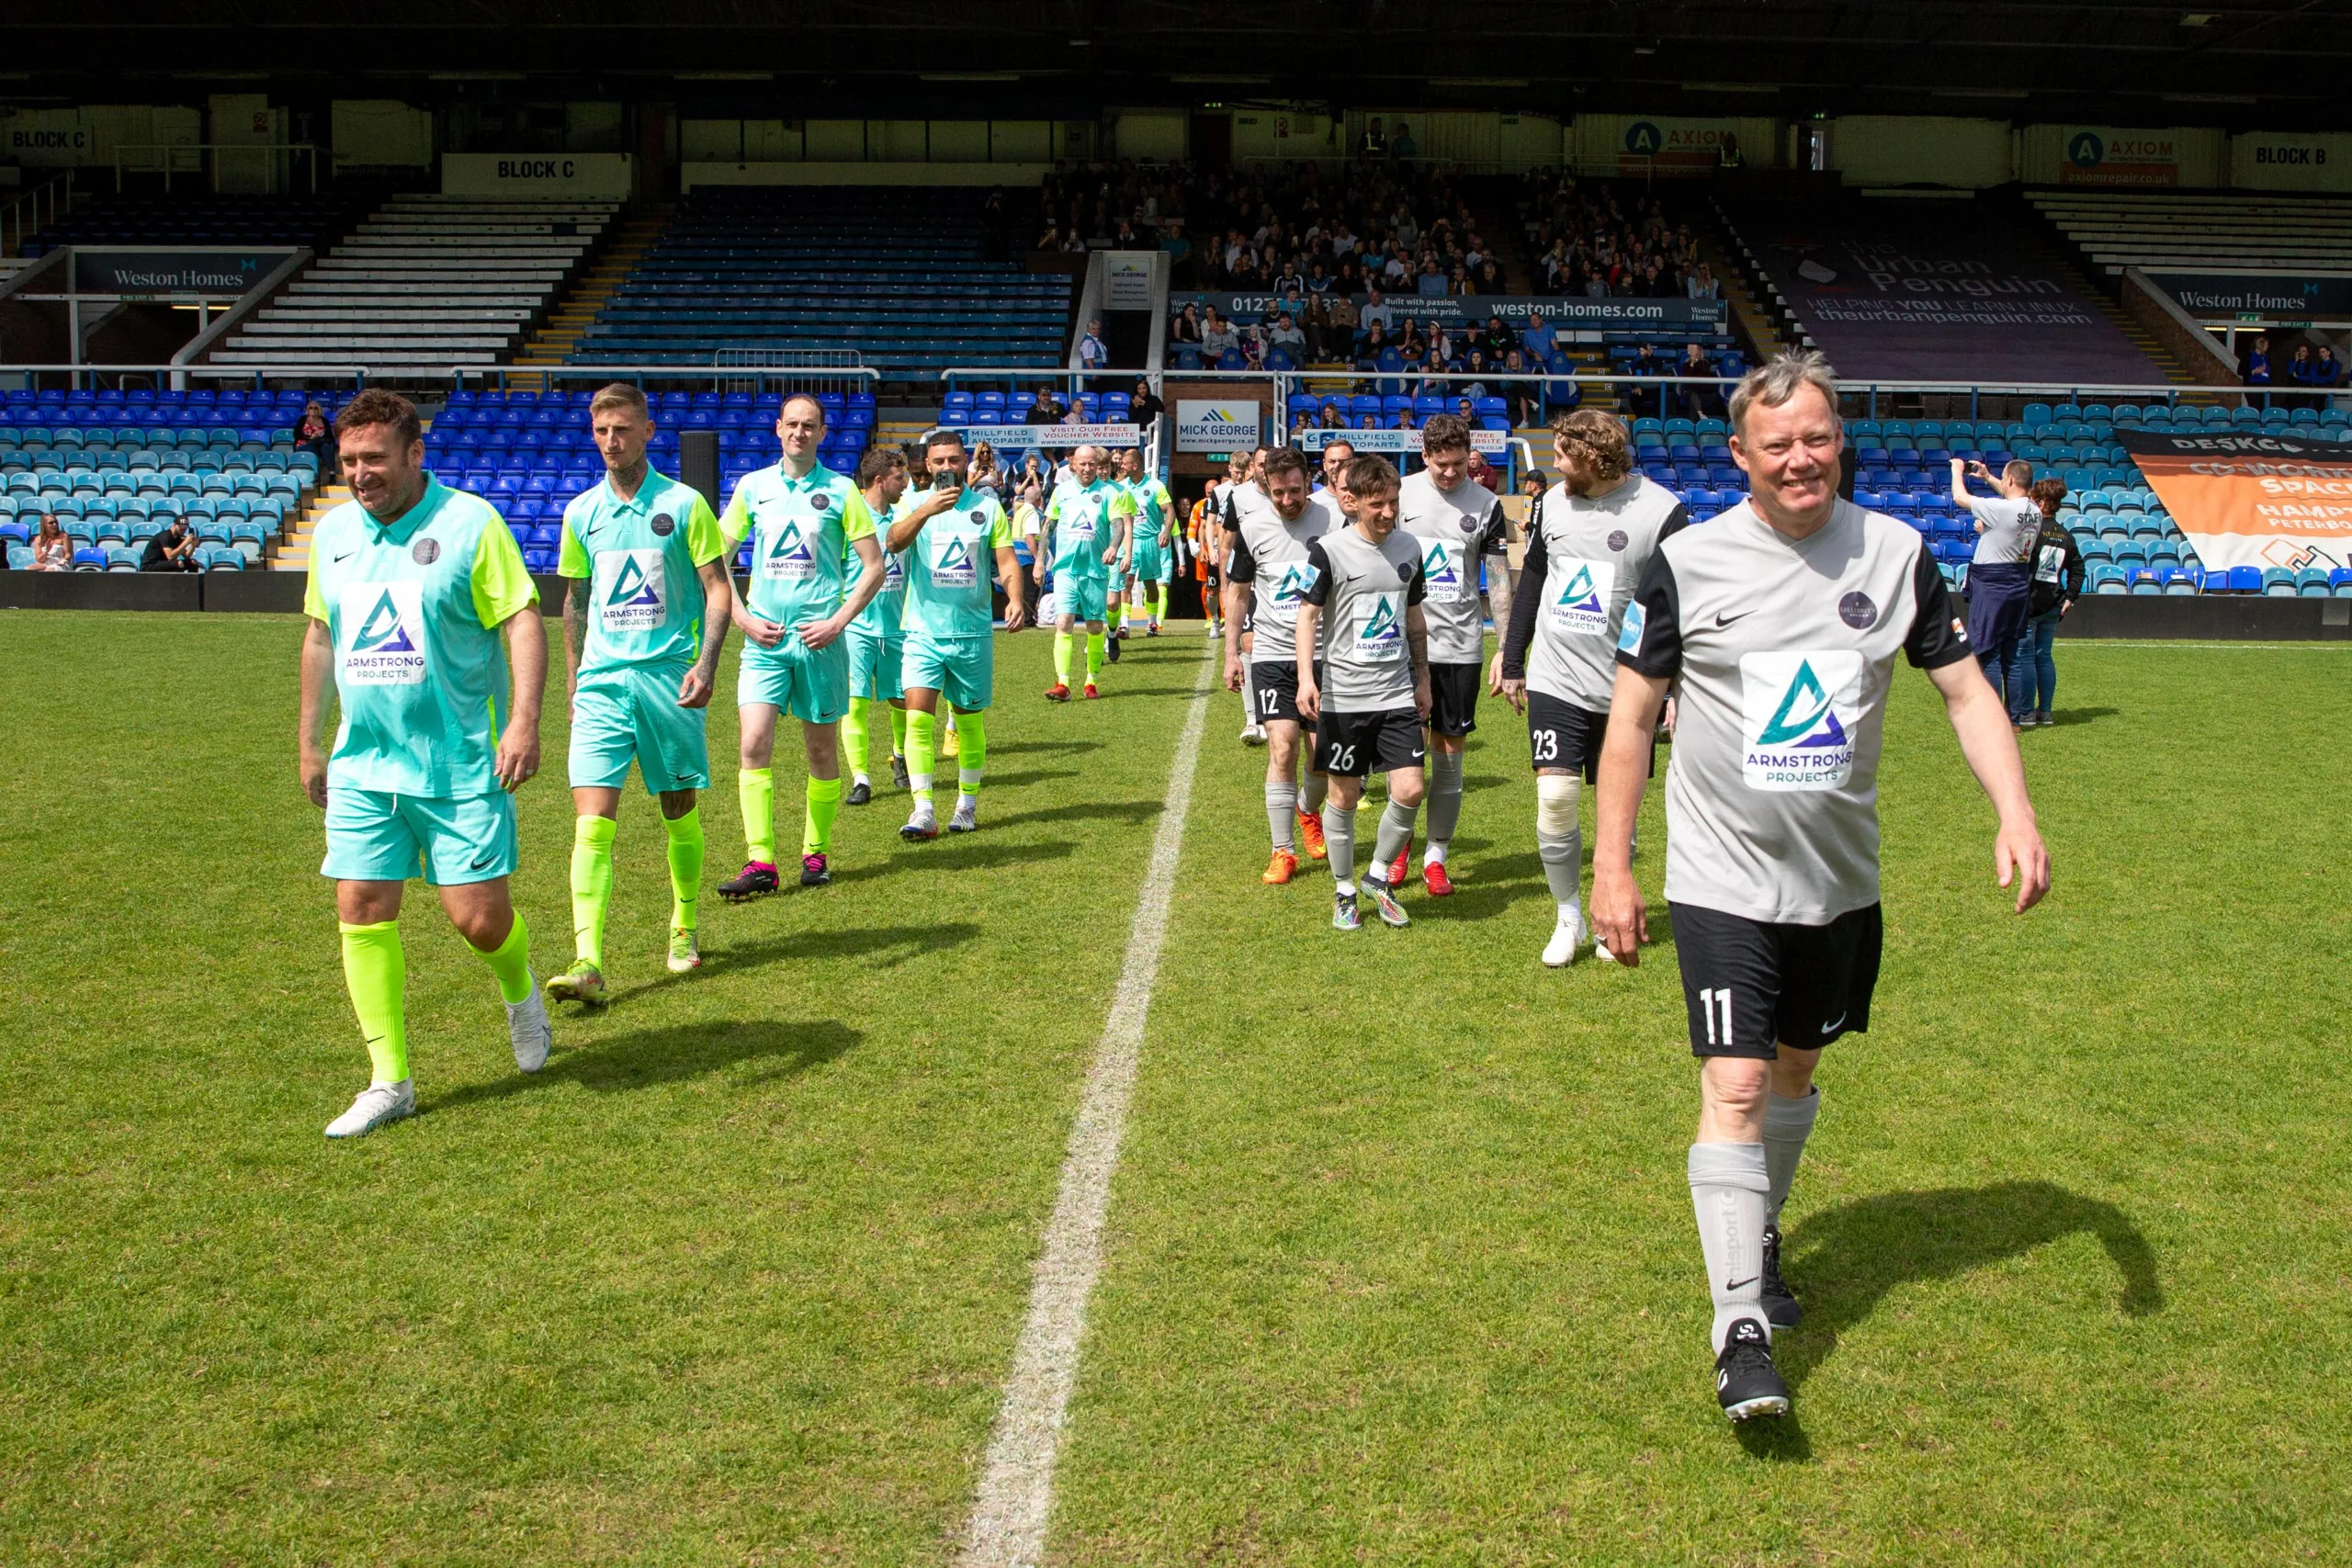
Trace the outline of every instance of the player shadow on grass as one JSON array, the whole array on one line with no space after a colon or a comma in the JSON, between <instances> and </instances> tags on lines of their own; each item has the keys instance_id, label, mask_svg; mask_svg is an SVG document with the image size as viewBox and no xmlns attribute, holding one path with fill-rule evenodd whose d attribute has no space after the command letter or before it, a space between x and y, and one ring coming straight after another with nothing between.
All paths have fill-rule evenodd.
<instances>
[{"instance_id":1,"label":"player shadow on grass","mask_svg":"<svg viewBox=\"0 0 2352 1568\"><path fill-rule=\"evenodd\" d=\"M881 859L839 867L832 874L836 886L880 877L942 870L959 871L985 870L1028 863L1066 858L1076 852L1075 841L1022 843L989 842L984 839L980 841L959 840L901 847Z\"/></svg>"},{"instance_id":2,"label":"player shadow on grass","mask_svg":"<svg viewBox=\"0 0 2352 1568\"><path fill-rule=\"evenodd\" d=\"M1036 740L1033 739L1002 743L991 743L988 750L991 759L1030 752L1086 752L1103 749L1106 742L1088 740Z\"/></svg>"},{"instance_id":3,"label":"player shadow on grass","mask_svg":"<svg viewBox=\"0 0 2352 1568\"><path fill-rule=\"evenodd\" d=\"M990 772L988 777L988 786L993 790L1041 783L1050 780L1072 778L1080 776L1080 771L1073 769L1036 769L1026 772L1004 773Z\"/></svg>"},{"instance_id":4,"label":"player shadow on grass","mask_svg":"<svg viewBox=\"0 0 2352 1568\"><path fill-rule=\"evenodd\" d=\"M2117 716L2121 711L2114 707L2084 707L2057 710L2052 715L2052 727L2066 727L2094 723L2101 719Z\"/></svg>"},{"instance_id":5,"label":"player shadow on grass","mask_svg":"<svg viewBox=\"0 0 2352 1568\"><path fill-rule=\"evenodd\" d=\"M2165 1305L2153 1250L2138 1228L2112 1203L2082 1197L2049 1181L2005 1181L1976 1189L1944 1189L1880 1194L1837 1206L1806 1219L1789 1235L1787 1275L1804 1303L1804 1324L1775 1343L1777 1363L1793 1386L1834 1353L1841 1332L1868 1319L1888 1291L1909 1281L1948 1280L2018 1256L2080 1231L2099 1240L2120 1277L2120 1309L2130 1317L2148 1316Z\"/></svg>"},{"instance_id":6,"label":"player shadow on grass","mask_svg":"<svg viewBox=\"0 0 2352 1568\"><path fill-rule=\"evenodd\" d=\"M559 1050L537 1075L507 1077L460 1088L432 1100L424 1108L429 1112L537 1091L550 1084L571 1082L595 1092L632 1091L719 1071L742 1064L759 1063L761 1069L743 1077L745 1085L795 1077L836 1059L861 1043L863 1032L830 1020L711 1021L671 1025L616 1035L575 1050Z\"/></svg>"},{"instance_id":7,"label":"player shadow on grass","mask_svg":"<svg viewBox=\"0 0 2352 1568\"><path fill-rule=\"evenodd\" d=\"M705 970L684 975L663 974L641 985L615 991L615 1005L624 1005L702 976L761 967L787 960L864 958L870 967L892 968L916 956L967 942L979 935L980 926L968 922L948 922L935 925L810 930L762 941L724 943L705 955Z\"/></svg>"},{"instance_id":8,"label":"player shadow on grass","mask_svg":"<svg viewBox=\"0 0 2352 1568\"><path fill-rule=\"evenodd\" d=\"M1119 801L1083 801L1041 809L1012 813L984 820L984 827L1003 827L1030 822L1062 822L1095 818L1118 818L1136 825L1162 814L1166 803L1159 799Z\"/></svg>"}]
</instances>

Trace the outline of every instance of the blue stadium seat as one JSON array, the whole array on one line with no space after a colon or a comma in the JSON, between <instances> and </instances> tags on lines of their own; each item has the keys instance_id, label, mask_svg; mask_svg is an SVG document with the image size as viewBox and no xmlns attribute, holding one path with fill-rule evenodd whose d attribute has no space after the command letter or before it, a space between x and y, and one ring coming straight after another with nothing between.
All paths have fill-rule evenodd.
<instances>
[{"instance_id":1,"label":"blue stadium seat","mask_svg":"<svg viewBox=\"0 0 2352 1568\"><path fill-rule=\"evenodd\" d=\"M2263 570L2261 574L2261 592L2265 596L2278 597L2295 597L2298 592L2296 574L2288 569L2273 568Z\"/></svg>"}]
</instances>

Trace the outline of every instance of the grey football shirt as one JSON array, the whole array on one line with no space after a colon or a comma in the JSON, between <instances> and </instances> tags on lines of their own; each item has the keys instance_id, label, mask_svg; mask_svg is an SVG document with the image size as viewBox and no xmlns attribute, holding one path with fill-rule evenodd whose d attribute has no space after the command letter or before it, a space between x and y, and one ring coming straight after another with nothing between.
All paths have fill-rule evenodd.
<instances>
[{"instance_id":1,"label":"grey football shirt","mask_svg":"<svg viewBox=\"0 0 2352 1568\"><path fill-rule=\"evenodd\" d=\"M1666 898L1768 922L1818 926L1880 899L1876 780L1893 662L1899 652L1927 669L1971 657L1966 636L1923 538L1907 525L1840 499L1822 529L1796 543L1773 531L1747 503L1660 544L1625 614L1617 659L1644 674L1676 682L1678 714L1666 788L1668 828Z\"/></svg>"},{"instance_id":2,"label":"grey football shirt","mask_svg":"<svg viewBox=\"0 0 2352 1568\"><path fill-rule=\"evenodd\" d=\"M1230 581L1254 587L1256 592L1251 662L1286 662L1295 659L1295 625L1310 542L1346 525L1335 501L1325 492L1314 492L1298 520L1285 522L1270 501L1262 499L1238 508L1238 522L1227 568Z\"/></svg>"},{"instance_id":3,"label":"grey football shirt","mask_svg":"<svg viewBox=\"0 0 2352 1568\"><path fill-rule=\"evenodd\" d=\"M1425 586L1423 604L1431 663L1480 663L1484 653L1484 615L1479 587L1480 561L1495 557L1497 570L1507 570L1508 525L1498 496L1470 479L1451 491L1441 491L1426 470L1407 477L1400 482L1398 527L1415 536L1423 554Z\"/></svg>"},{"instance_id":4,"label":"grey football shirt","mask_svg":"<svg viewBox=\"0 0 2352 1568\"><path fill-rule=\"evenodd\" d=\"M1376 547L1351 525L1329 533L1308 546L1302 597L1319 607L1328 630L1322 636L1324 672L1321 682L1323 709L1334 713L1374 713L1414 708L1414 679L1407 626L1407 609L1423 604L1423 562L1418 541L1398 525Z\"/></svg>"},{"instance_id":5,"label":"grey football shirt","mask_svg":"<svg viewBox=\"0 0 2352 1568\"><path fill-rule=\"evenodd\" d=\"M1616 674L1615 649L1625 610L1658 543L1690 525L1689 511L1672 492L1644 476L1633 475L1601 496L1587 498L1557 483L1536 501L1510 622L1502 642L1505 678L1525 679L1530 688L1591 713L1609 712Z\"/></svg>"},{"instance_id":6,"label":"grey football shirt","mask_svg":"<svg viewBox=\"0 0 2352 1568\"><path fill-rule=\"evenodd\" d=\"M2024 563L2043 521L2038 505L2030 500L2003 498L1972 499L1969 503L1971 513L1984 526L1975 542L1973 565Z\"/></svg>"}]
</instances>

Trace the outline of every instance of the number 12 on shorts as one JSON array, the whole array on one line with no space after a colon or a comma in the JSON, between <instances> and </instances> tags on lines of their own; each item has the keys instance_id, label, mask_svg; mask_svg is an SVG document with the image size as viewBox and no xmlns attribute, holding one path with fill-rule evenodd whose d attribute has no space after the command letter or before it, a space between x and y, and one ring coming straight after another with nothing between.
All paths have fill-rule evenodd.
<instances>
[{"instance_id":1,"label":"number 12 on shorts","mask_svg":"<svg viewBox=\"0 0 2352 1568\"><path fill-rule=\"evenodd\" d=\"M1709 1046L1727 1046L1733 1045L1733 993L1729 987L1703 987L1697 992Z\"/></svg>"}]
</instances>

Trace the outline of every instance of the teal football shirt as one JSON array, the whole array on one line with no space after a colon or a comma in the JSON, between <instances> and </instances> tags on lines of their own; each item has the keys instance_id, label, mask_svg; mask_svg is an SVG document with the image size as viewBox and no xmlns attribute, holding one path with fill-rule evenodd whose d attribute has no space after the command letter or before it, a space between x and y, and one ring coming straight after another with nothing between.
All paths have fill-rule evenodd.
<instances>
[{"instance_id":1,"label":"teal football shirt","mask_svg":"<svg viewBox=\"0 0 2352 1568\"><path fill-rule=\"evenodd\" d=\"M340 724L329 762L328 786L449 799L497 791L494 749L506 719L509 682L499 626L537 601L537 592L508 526L489 502L428 479L419 502L390 525L379 524L355 501L337 506L323 516L312 538L304 613L325 625L333 641Z\"/></svg>"},{"instance_id":2,"label":"teal football shirt","mask_svg":"<svg viewBox=\"0 0 2352 1568\"><path fill-rule=\"evenodd\" d=\"M882 548L885 572L882 587L852 624L860 632L874 636L897 636L903 626L906 599L905 551L894 552L887 548L887 525L904 509L903 503L875 522L875 530ZM851 582L864 568L853 547L845 550L842 568Z\"/></svg>"},{"instance_id":3,"label":"teal football shirt","mask_svg":"<svg viewBox=\"0 0 2352 1568\"><path fill-rule=\"evenodd\" d=\"M751 473L739 482L719 525L731 548L749 536L752 543L746 605L755 614L784 626L797 626L834 615L845 601L850 581L845 561L855 558L851 544L876 532L875 518L863 494L849 479L819 465L798 479L785 473L779 464Z\"/></svg>"},{"instance_id":4,"label":"teal football shirt","mask_svg":"<svg viewBox=\"0 0 2352 1568\"><path fill-rule=\"evenodd\" d=\"M559 575L590 581L590 612L580 674L617 667L688 663L699 650L705 598L697 570L726 552L716 519L701 493L650 468L634 496L623 501L606 480L576 497L566 506L558 567Z\"/></svg>"},{"instance_id":5,"label":"teal football shirt","mask_svg":"<svg viewBox=\"0 0 2352 1568\"><path fill-rule=\"evenodd\" d=\"M1054 525L1053 570L1092 581L1107 581L1110 569L1102 558L1115 540L1115 520L1136 513L1136 499L1118 482L1098 479L1082 488L1069 484L1058 490L1048 503L1046 516Z\"/></svg>"},{"instance_id":6,"label":"teal football shirt","mask_svg":"<svg viewBox=\"0 0 2352 1568\"><path fill-rule=\"evenodd\" d=\"M950 510L928 520L905 552L907 583L904 627L934 637L984 637L992 635L994 618L991 588L995 549L1011 547L1012 538L1009 522L999 502L989 492L966 489Z\"/></svg>"}]
</instances>

